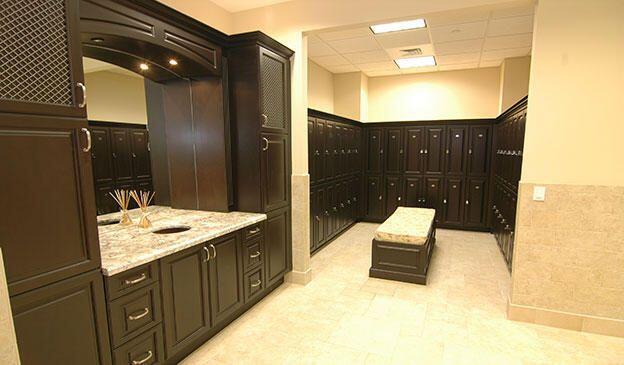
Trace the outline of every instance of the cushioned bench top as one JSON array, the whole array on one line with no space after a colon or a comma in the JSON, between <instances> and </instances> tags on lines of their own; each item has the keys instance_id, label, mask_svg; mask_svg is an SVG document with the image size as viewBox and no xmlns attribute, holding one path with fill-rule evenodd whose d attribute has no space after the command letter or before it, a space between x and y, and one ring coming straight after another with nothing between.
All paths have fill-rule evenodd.
<instances>
[{"instance_id":1,"label":"cushioned bench top","mask_svg":"<svg viewBox=\"0 0 624 365\"><path fill-rule=\"evenodd\" d=\"M383 223L378 228L375 233L375 239L379 241L384 241L420 245L425 244L435 216L435 210L433 209L406 207L398 207L396 211Z\"/></svg>"}]
</instances>

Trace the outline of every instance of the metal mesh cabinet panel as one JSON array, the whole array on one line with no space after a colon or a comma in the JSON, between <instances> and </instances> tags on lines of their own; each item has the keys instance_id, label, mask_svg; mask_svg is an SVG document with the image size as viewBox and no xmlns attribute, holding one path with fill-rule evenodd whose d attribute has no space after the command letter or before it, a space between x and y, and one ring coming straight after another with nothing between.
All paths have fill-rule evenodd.
<instances>
[{"instance_id":1,"label":"metal mesh cabinet panel","mask_svg":"<svg viewBox=\"0 0 624 365\"><path fill-rule=\"evenodd\" d=\"M287 122L286 110L285 67L286 67L284 62L265 53L262 53L260 65L261 81L261 100L264 117L263 126L270 128L286 129L288 127Z\"/></svg>"},{"instance_id":2,"label":"metal mesh cabinet panel","mask_svg":"<svg viewBox=\"0 0 624 365\"><path fill-rule=\"evenodd\" d=\"M0 0L0 100L5 100L69 106L73 104L72 78L66 18L65 0Z\"/></svg>"}]
</instances>

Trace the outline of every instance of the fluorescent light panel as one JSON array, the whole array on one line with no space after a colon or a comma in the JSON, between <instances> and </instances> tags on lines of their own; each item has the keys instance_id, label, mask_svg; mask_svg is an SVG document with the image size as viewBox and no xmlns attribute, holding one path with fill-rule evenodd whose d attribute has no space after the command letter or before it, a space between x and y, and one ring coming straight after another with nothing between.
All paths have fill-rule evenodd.
<instances>
[{"instance_id":1,"label":"fluorescent light panel","mask_svg":"<svg viewBox=\"0 0 624 365\"><path fill-rule=\"evenodd\" d=\"M389 23L374 25L370 26L370 29L376 34L391 32L401 31L421 28L425 28L426 24L424 19L416 19L412 20L402 21Z\"/></svg>"},{"instance_id":2,"label":"fluorescent light panel","mask_svg":"<svg viewBox=\"0 0 624 365\"><path fill-rule=\"evenodd\" d=\"M434 56L424 56L422 57L404 58L396 59L395 62L399 68L403 69L419 67L436 66L436 61Z\"/></svg>"}]
</instances>

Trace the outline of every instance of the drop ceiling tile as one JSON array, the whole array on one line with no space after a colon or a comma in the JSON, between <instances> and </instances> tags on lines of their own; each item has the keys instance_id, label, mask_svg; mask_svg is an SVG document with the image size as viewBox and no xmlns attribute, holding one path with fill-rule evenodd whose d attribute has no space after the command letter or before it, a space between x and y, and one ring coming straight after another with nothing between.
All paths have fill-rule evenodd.
<instances>
[{"instance_id":1,"label":"drop ceiling tile","mask_svg":"<svg viewBox=\"0 0 624 365\"><path fill-rule=\"evenodd\" d=\"M436 55L445 55L462 53L475 52L479 52L481 51L484 39L480 37L479 39L465 40L459 41L447 42L435 43L434 47Z\"/></svg>"},{"instance_id":2,"label":"drop ceiling tile","mask_svg":"<svg viewBox=\"0 0 624 365\"><path fill-rule=\"evenodd\" d=\"M389 55L390 59L395 59L407 57L416 57L430 55L434 55L434 51L433 44L422 44L417 46L411 47L389 48L385 49L386 53ZM417 48L421 50L421 53L415 52L406 52Z\"/></svg>"},{"instance_id":3,"label":"drop ceiling tile","mask_svg":"<svg viewBox=\"0 0 624 365\"><path fill-rule=\"evenodd\" d=\"M318 35L322 40L327 41L331 41L347 39L373 35L373 34L369 27L358 27L358 28L339 30L330 31L326 32L318 33Z\"/></svg>"},{"instance_id":4,"label":"drop ceiling tile","mask_svg":"<svg viewBox=\"0 0 624 365\"><path fill-rule=\"evenodd\" d=\"M313 34L307 34L308 40L308 44L323 42L317 35Z\"/></svg>"},{"instance_id":5,"label":"drop ceiling tile","mask_svg":"<svg viewBox=\"0 0 624 365\"><path fill-rule=\"evenodd\" d=\"M356 72L360 71L359 69L352 65L340 65L336 66L332 66L326 67L327 70L333 73L341 73Z\"/></svg>"},{"instance_id":6,"label":"drop ceiling tile","mask_svg":"<svg viewBox=\"0 0 624 365\"><path fill-rule=\"evenodd\" d=\"M436 61L438 65L464 64L467 63L478 63L480 58L481 52L474 52L472 53L468 53L452 55L438 56L436 57Z\"/></svg>"},{"instance_id":7,"label":"drop ceiling tile","mask_svg":"<svg viewBox=\"0 0 624 365\"><path fill-rule=\"evenodd\" d=\"M506 58L515 57L525 56L529 54L531 49L530 47L524 47L522 48L516 48L499 50L487 51L483 52L481 60L484 61L488 61L502 59Z\"/></svg>"},{"instance_id":8,"label":"drop ceiling tile","mask_svg":"<svg viewBox=\"0 0 624 365\"><path fill-rule=\"evenodd\" d=\"M479 62L479 66L480 68L493 67L499 67L501 64L503 60L502 58L500 59L485 61L487 60L481 60L480 64Z\"/></svg>"},{"instance_id":9,"label":"drop ceiling tile","mask_svg":"<svg viewBox=\"0 0 624 365\"><path fill-rule=\"evenodd\" d=\"M366 71L365 74L370 77L392 76L395 75L401 75L401 71L397 69L396 70L392 70L374 71Z\"/></svg>"},{"instance_id":10,"label":"drop ceiling tile","mask_svg":"<svg viewBox=\"0 0 624 365\"><path fill-rule=\"evenodd\" d=\"M326 56L331 55L335 55L338 53L325 43L323 42L318 42L316 43L309 43L308 46L308 56L311 57Z\"/></svg>"},{"instance_id":11,"label":"drop ceiling tile","mask_svg":"<svg viewBox=\"0 0 624 365\"><path fill-rule=\"evenodd\" d=\"M479 67L479 63L477 62L473 62L475 63L466 63L447 65L442 65L438 66L438 70L441 71L461 70L466 69L475 69Z\"/></svg>"},{"instance_id":12,"label":"drop ceiling tile","mask_svg":"<svg viewBox=\"0 0 624 365\"><path fill-rule=\"evenodd\" d=\"M424 73L430 72L434 72L438 70L438 66L431 66L429 67L418 67L406 69L401 69L401 73L404 74Z\"/></svg>"},{"instance_id":13,"label":"drop ceiling tile","mask_svg":"<svg viewBox=\"0 0 624 365\"><path fill-rule=\"evenodd\" d=\"M398 68L394 62L395 61L389 61L385 62L380 62L368 63L356 65L360 70L365 71L378 71L393 70L397 70Z\"/></svg>"},{"instance_id":14,"label":"drop ceiling tile","mask_svg":"<svg viewBox=\"0 0 624 365\"><path fill-rule=\"evenodd\" d=\"M381 49L381 48L375 39L371 36L367 37L362 37L340 40L332 41L328 44L339 53L352 53L368 51L377 50Z\"/></svg>"},{"instance_id":15,"label":"drop ceiling tile","mask_svg":"<svg viewBox=\"0 0 624 365\"><path fill-rule=\"evenodd\" d=\"M523 16L535 14L534 13L535 6L533 4L529 4L524 6L518 6L496 9L492 11L492 19L497 19L501 18Z\"/></svg>"},{"instance_id":16,"label":"drop ceiling tile","mask_svg":"<svg viewBox=\"0 0 624 365\"><path fill-rule=\"evenodd\" d=\"M463 9L456 11L432 14L425 17L428 26L435 27L457 24L474 22L486 20L489 18L489 10L485 9Z\"/></svg>"},{"instance_id":17,"label":"drop ceiling tile","mask_svg":"<svg viewBox=\"0 0 624 365\"><path fill-rule=\"evenodd\" d=\"M374 51L370 51L344 54L343 56L349 61L354 64L370 63L373 62L389 61L390 59L387 53L382 50L376 50Z\"/></svg>"},{"instance_id":18,"label":"drop ceiling tile","mask_svg":"<svg viewBox=\"0 0 624 365\"><path fill-rule=\"evenodd\" d=\"M331 55L327 56L315 57L310 57L314 62L322 66L331 66L346 65L350 64L348 60L346 60L343 56L339 55Z\"/></svg>"},{"instance_id":19,"label":"drop ceiling tile","mask_svg":"<svg viewBox=\"0 0 624 365\"><path fill-rule=\"evenodd\" d=\"M532 43L532 33L528 33L524 34L512 35L506 36L490 37L486 37L483 49L486 50L496 50L512 48L530 47Z\"/></svg>"},{"instance_id":20,"label":"drop ceiling tile","mask_svg":"<svg viewBox=\"0 0 624 365\"><path fill-rule=\"evenodd\" d=\"M431 32L434 44L438 42L446 42L470 39L483 38L485 34L487 23L485 20L480 22L466 23L447 26L431 28Z\"/></svg>"},{"instance_id":21,"label":"drop ceiling tile","mask_svg":"<svg viewBox=\"0 0 624 365\"><path fill-rule=\"evenodd\" d=\"M533 30L533 16L523 16L521 17L516 17L496 19L491 20L488 27L487 34L489 36L496 36L516 34L527 33L531 33Z\"/></svg>"},{"instance_id":22,"label":"drop ceiling tile","mask_svg":"<svg viewBox=\"0 0 624 365\"><path fill-rule=\"evenodd\" d=\"M430 43L429 33L427 29L414 29L416 30L403 31L380 34L374 36L382 47L387 48L394 48L411 46Z\"/></svg>"}]
</instances>

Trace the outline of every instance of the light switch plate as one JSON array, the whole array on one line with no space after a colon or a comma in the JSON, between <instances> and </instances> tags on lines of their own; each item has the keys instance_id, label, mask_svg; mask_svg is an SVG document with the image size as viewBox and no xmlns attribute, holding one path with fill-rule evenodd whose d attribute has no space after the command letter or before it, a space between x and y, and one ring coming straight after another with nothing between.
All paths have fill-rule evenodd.
<instances>
[{"instance_id":1,"label":"light switch plate","mask_svg":"<svg viewBox=\"0 0 624 365\"><path fill-rule=\"evenodd\" d=\"M545 199L545 197L546 187L542 186L534 186L533 195L533 200L536 201L544 201Z\"/></svg>"}]
</instances>

